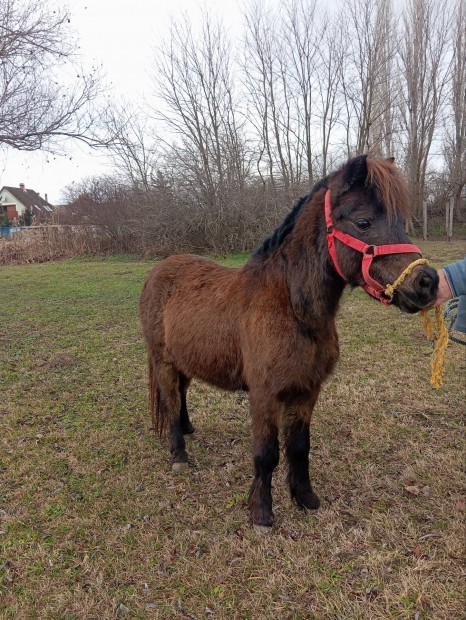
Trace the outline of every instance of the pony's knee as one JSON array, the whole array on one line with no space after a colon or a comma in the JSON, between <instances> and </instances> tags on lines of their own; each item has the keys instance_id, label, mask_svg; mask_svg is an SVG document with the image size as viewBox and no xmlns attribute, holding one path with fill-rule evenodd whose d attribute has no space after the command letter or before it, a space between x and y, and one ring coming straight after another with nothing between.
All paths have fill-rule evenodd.
<instances>
[{"instance_id":1,"label":"pony's knee","mask_svg":"<svg viewBox=\"0 0 466 620\"><path fill-rule=\"evenodd\" d=\"M254 452L254 462L257 475L268 473L274 470L277 466L279 462L279 449L278 440L273 440L265 442L258 446Z\"/></svg>"}]
</instances>

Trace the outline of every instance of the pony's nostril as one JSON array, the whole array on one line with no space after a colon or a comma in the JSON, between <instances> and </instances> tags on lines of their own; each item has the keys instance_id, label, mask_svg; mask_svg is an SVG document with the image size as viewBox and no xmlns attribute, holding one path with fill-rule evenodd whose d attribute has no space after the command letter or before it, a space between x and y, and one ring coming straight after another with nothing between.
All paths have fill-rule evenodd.
<instances>
[{"instance_id":1,"label":"pony's nostril","mask_svg":"<svg viewBox=\"0 0 466 620\"><path fill-rule=\"evenodd\" d=\"M438 279L437 272L434 270L429 268L419 274L416 280L415 285L415 290L420 294L428 295L432 295L436 293L436 289L438 284Z\"/></svg>"},{"instance_id":2,"label":"pony's nostril","mask_svg":"<svg viewBox=\"0 0 466 620\"><path fill-rule=\"evenodd\" d=\"M433 279L428 275L425 275L421 276L418 283L420 289L425 289L427 290L431 288L433 283Z\"/></svg>"}]
</instances>

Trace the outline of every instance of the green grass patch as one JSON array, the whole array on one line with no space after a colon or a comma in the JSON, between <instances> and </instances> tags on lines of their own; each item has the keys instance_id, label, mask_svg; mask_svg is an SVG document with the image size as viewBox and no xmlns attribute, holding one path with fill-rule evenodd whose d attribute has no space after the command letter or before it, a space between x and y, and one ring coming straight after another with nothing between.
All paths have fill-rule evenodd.
<instances>
[{"instance_id":1,"label":"green grass patch","mask_svg":"<svg viewBox=\"0 0 466 620\"><path fill-rule=\"evenodd\" d=\"M269 620L356 618L365 620L461 618L464 611L460 565L465 534L462 462L464 453L464 352L458 344L449 346L444 387L437 393L429 385L429 346L423 338L418 317L401 315L395 308L383 308L359 290L345 293L338 319L341 358L334 376L325 385L312 418L310 475L323 504L319 511L305 514L289 501L284 457L274 476L275 532L270 538L261 537L249 524L246 502L252 475L250 420L246 395L223 393L194 381L187 398L197 433L187 439L191 468L185 476L171 475L168 449L152 436L147 411L146 356L138 320L139 292L153 262L126 256L103 258L85 257L62 262L0 268L0 379L2 384L0 454L0 617L28 620L111 618L171 619L179 617ZM462 255L463 242L419 244L437 267ZM248 255L239 254L219 259L231 268L243 265Z\"/></svg>"}]
</instances>

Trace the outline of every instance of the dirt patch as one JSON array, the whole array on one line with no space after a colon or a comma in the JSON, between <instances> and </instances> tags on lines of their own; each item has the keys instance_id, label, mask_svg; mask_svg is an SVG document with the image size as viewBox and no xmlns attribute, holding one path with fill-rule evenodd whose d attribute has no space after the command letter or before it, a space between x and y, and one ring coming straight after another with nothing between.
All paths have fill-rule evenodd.
<instances>
[{"instance_id":1,"label":"dirt patch","mask_svg":"<svg viewBox=\"0 0 466 620\"><path fill-rule=\"evenodd\" d=\"M10 323L9 326L10 329L17 329L28 328L32 325L30 321L17 321L19 322Z\"/></svg>"},{"instance_id":2,"label":"dirt patch","mask_svg":"<svg viewBox=\"0 0 466 620\"><path fill-rule=\"evenodd\" d=\"M80 362L73 354L67 353L59 353L49 360L38 365L37 368L51 370L63 368L74 368L78 366Z\"/></svg>"}]
</instances>

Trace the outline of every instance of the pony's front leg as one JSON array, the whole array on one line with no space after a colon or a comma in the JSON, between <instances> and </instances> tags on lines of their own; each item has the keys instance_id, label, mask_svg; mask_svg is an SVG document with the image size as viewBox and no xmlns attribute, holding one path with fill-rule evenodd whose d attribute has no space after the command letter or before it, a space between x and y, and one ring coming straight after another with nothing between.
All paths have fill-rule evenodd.
<instances>
[{"instance_id":1,"label":"pony's front leg","mask_svg":"<svg viewBox=\"0 0 466 620\"><path fill-rule=\"evenodd\" d=\"M262 528L271 528L274 518L272 508L271 484L273 471L279 463L279 449L278 432L279 402L269 402L250 393L253 433L253 454L255 473L254 480L250 491L248 504L253 525Z\"/></svg>"},{"instance_id":2,"label":"pony's front leg","mask_svg":"<svg viewBox=\"0 0 466 620\"><path fill-rule=\"evenodd\" d=\"M283 432L285 447L285 452L288 463L288 483L291 496L300 507L307 509L317 509L320 504L319 498L314 492L311 485L309 473L310 427L310 420L313 408L317 399L318 389L310 397L297 402L290 402L285 405L284 427Z\"/></svg>"}]
</instances>

